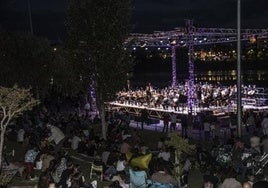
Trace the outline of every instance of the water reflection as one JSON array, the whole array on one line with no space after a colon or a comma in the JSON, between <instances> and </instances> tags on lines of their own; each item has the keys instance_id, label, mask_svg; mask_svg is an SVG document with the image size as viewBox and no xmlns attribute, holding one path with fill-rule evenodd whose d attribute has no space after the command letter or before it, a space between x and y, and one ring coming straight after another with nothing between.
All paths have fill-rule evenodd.
<instances>
[{"instance_id":1,"label":"water reflection","mask_svg":"<svg viewBox=\"0 0 268 188\"><path fill-rule=\"evenodd\" d=\"M195 82L220 82L224 85L227 85L236 84L237 80L236 70L224 70L220 71L208 70L206 71L195 71ZM142 86L147 83L149 82L156 86L161 87L165 87L169 85L171 85L171 72L161 71L162 72L154 73L136 73L132 79L130 83L136 86ZM268 87L268 72L265 70L247 70L242 72L242 83L245 84L252 84L254 85ZM182 73L184 74L178 73L177 76L178 82L182 83L183 82L188 79L188 74Z\"/></svg>"},{"instance_id":2,"label":"water reflection","mask_svg":"<svg viewBox=\"0 0 268 188\"><path fill-rule=\"evenodd\" d=\"M216 71L208 70L210 71L200 71L196 72L195 76L195 80L198 81L208 81L227 82L231 82L231 83L237 80L237 72L236 70L232 70ZM266 83L268 79L268 75L267 71L260 71L262 70L257 71L249 70L245 70L247 71L243 71L241 77L244 83L252 83L256 84L256 82L260 82L261 85L265 84L265 81Z\"/></svg>"}]
</instances>

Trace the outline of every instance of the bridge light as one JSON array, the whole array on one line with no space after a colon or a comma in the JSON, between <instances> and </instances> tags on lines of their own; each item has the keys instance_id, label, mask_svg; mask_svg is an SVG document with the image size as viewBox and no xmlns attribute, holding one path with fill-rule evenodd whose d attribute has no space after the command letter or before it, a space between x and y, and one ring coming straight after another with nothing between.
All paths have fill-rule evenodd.
<instances>
[{"instance_id":1,"label":"bridge light","mask_svg":"<svg viewBox=\"0 0 268 188\"><path fill-rule=\"evenodd\" d=\"M251 36L249 39L250 43L253 44L257 41L256 40L255 36Z\"/></svg>"},{"instance_id":2,"label":"bridge light","mask_svg":"<svg viewBox=\"0 0 268 188\"><path fill-rule=\"evenodd\" d=\"M170 44L174 44L175 45L176 44L176 40L174 40L170 42L172 43Z\"/></svg>"}]
</instances>

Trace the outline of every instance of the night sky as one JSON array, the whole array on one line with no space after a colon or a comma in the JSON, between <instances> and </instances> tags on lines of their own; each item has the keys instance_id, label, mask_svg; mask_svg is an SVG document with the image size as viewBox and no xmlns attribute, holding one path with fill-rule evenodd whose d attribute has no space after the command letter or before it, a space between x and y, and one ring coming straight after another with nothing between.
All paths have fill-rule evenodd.
<instances>
[{"instance_id":1,"label":"night sky","mask_svg":"<svg viewBox=\"0 0 268 188\"><path fill-rule=\"evenodd\" d=\"M132 32L150 33L156 30L171 30L175 27L184 27L184 19L193 19L196 27L229 27L236 28L236 0L133 0L133 10L131 23L133 27ZM66 21L66 14L67 0L31 0L34 35L43 36L53 40L64 39L66 36L66 29L65 25ZM27 8L27 0L0 0L0 26L3 30L25 32L29 32L29 22ZM242 27L247 28L268 28L268 13L267 9L268 5L268 0L241 0L242 6Z\"/></svg>"}]
</instances>

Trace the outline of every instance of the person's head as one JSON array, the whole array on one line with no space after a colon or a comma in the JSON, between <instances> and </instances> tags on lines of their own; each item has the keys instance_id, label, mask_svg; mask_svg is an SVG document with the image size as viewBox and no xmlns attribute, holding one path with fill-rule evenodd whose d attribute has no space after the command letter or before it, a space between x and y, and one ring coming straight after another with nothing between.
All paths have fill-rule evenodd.
<instances>
[{"instance_id":1,"label":"person's head","mask_svg":"<svg viewBox=\"0 0 268 188\"><path fill-rule=\"evenodd\" d=\"M205 182L204 181L203 188L213 188L213 183L212 183L209 181Z\"/></svg>"},{"instance_id":2,"label":"person's head","mask_svg":"<svg viewBox=\"0 0 268 188\"><path fill-rule=\"evenodd\" d=\"M55 183L54 182L50 182L48 185L48 188L56 188Z\"/></svg>"},{"instance_id":3,"label":"person's head","mask_svg":"<svg viewBox=\"0 0 268 188\"><path fill-rule=\"evenodd\" d=\"M73 168L73 164L72 161L68 160L66 164L67 168Z\"/></svg>"},{"instance_id":4,"label":"person's head","mask_svg":"<svg viewBox=\"0 0 268 188\"><path fill-rule=\"evenodd\" d=\"M46 126L49 130L50 129L52 125L49 123L47 123Z\"/></svg>"},{"instance_id":5,"label":"person's head","mask_svg":"<svg viewBox=\"0 0 268 188\"><path fill-rule=\"evenodd\" d=\"M242 188L251 188L251 184L248 182L244 182Z\"/></svg>"},{"instance_id":6,"label":"person's head","mask_svg":"<svg viewBox=\"0 0 268 188\"><path fill-rule=\"evenodd\" d=\"M166 167L165 166L162 162L163 161L160 161L158 166L157 169L159 171L166 171Z\"/></svg>"},{"instance_id":7,"label":"person's head","mask_svg":"<svg viewBox=\"0 0 268 188\"><path fill-rule=\"evenodd\" d=\"M113 182L110 186L109 184L109 188L121 188L120 184L118 180L114 181Z\"/></svg>"}]
</instances>

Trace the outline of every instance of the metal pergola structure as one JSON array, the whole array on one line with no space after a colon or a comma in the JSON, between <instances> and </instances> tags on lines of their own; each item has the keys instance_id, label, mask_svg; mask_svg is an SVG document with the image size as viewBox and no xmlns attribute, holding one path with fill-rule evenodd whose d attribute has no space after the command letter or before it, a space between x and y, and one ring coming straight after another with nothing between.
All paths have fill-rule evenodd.
<instances>
[{"instance_id":1,"label":"metal pergola structure","mask_svg":"<svg viewBox=\"0 0 268 188\"><path fill-rule=\"evenodd\" d=\"M171 48L172 56L172 87L176 87L177 83L176 53L176 48L183 47L187 47L189 56L188 61L188 73L189 71L187 97L189 113L191 113L194 106L194 95L195 91L194 84L194 69L193 54L194 50L193 47L198 45L215 44L228 43L237 41L237 29L223 28L198 28L193 26L193 20L186 20L186 27L178 27L171 31L155 31L154 33L150 34L132 33L129 38L125 42L125 46L140 47L166 47ZM246 41L253 37L256 39L261 39L268 38L268 29L241 29L241 41Z\"/></svg>"}]
</instances>

